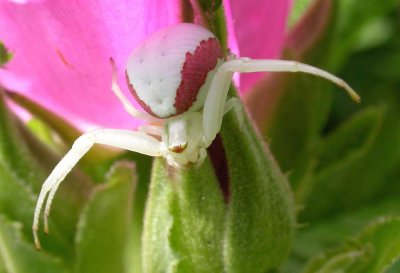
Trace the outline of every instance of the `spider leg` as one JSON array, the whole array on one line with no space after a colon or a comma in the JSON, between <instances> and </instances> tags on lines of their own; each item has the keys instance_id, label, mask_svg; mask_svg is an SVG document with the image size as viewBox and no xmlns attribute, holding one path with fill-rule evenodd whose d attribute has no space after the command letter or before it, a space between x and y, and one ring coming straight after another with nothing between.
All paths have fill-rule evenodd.
<instances>
[{"instance_id":1,"label":"spider leg","mask_svg":"<svg viewBox=\"0 0 400 273\"><path fill-rule=\"evenodd\" d=\"M110 129L99 129L85 134L78 138L73 145L71 149L62 159L57 165L44 183L40 192L34 214L33 226L32 227L36 247L40 249L39 239L37 234L39 223L39 218L41 210L47 194L49 193L46 204L44 217L45 227L45 232L48 232L48 224L47 219L49 215L52 201L55 194L60 184L66 176L77 163L89 150L94 144L103 144L140 153L152 156L160 156L160 142L156 139L144 133L134 131Z\"/></svg>"},{"instance_id":2,"label":"spider leg","mask_svg":"<svg viewBox=\"0 0 400 273\"><path fill-rule=\"evenodd\" d=\"M296 61L276 60L256 60L248 58L240 58L232 60L226 62L222 65L222 69L229 71L246 73L253 72L301 72L314 75L325 79L330 81L334 83L345 90L352 99L357 102L361 100L358 94L345 82L341 79L334 75L328 72L318 68L306 64L300 63Z\"/></svg>"},{"instance_id":3,"label":"spider leg","mask_svg":"<svg viewBox=\"0 0 400 273\"><path fill-rule=\"evenodd\" d=\"M157 136L161 136L162 134L163 127L156 125L142 125L137 128L137 131L145 133L151 135Z\"/></svg>"},{"instance_id":4,"label":"spider leg","mask_svg":"<svg viewBox=\"0 0 400 273\"><path fill-rule=\"evenodd\" d=\"M223 115L225 114L225 106L229 88L231 80L234 73L220 68L225 64L222 64L216 71L211 83L210 88L206 97L203 109L203 122L204 139L203 139L205 147L209 146L215 138L220 129L222 122Z\"/></svg>"},{"instance_id":5,"label":"spider leg","mask_svg":"<svg viewBox=\"0 0 400 273\"><path fill-rule=\"evenodd\" d=\"M144 112L138 111L129 101L123 93L118 84L117 79L117 71L114 60L110 57L110 61L112 68L112 80L111 89L116 96L122 104L127 113L131 115L132 117L144 120L153 123L158 124L162 124L162 120L156 118Z\"/></svg>"},{"instance_id":6,"label":"spider leg","mask_svg":"<svg viewBox=\"0 0 400 273\"><path fill-rule=\"evenodd\" d=\"M210 145L213 140L220 129L224 112L225 111L229 110L229 106L226 102L226 99L233 72L251 73L252 72L302 72L318 76L333 82L344 89L349 94L351 98L357 102L361 101L359 95L346 83L341 79L325 71L312 66L294 61L276 60L255 60L247 58L239 58L226 61L218 68L212 81L205 101L203 113L204 139L206 146Z\"/></svg>"},{"instance_id":7,"label":"spider leg","mask_svg":"<svg viewBox=\"0 0 400 273\"><path fill-rule=\"evenodd\" d=\"M224 112L223 116L224 115L234 108L236 105L240 105L240 100L238 98L234 97L230 98L226 101L226 102L224 106Z\"/></svg>"}]
</instances>

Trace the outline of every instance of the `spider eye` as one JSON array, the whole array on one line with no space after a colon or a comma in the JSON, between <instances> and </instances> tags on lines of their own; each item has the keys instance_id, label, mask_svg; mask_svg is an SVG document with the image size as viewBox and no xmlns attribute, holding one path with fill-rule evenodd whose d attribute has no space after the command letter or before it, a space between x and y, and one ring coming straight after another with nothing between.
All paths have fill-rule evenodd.
<instances>
[{"instance_id":1,"label":"spider eye","mask_svg":"<svg viewBox=\"0 0 400 273\"><path fill-rule=\"evenodd\" d=\"M188 144L187 142L184 143L179 145L169 146L168 148L171 152L178 153L182 153L186 148Z\"/></svg>"}]
</instances>

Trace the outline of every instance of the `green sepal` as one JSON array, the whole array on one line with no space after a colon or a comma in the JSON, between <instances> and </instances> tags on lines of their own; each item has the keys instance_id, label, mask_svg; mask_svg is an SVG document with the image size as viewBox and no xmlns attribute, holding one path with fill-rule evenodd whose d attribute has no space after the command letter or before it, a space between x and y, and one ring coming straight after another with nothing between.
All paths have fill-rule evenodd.
<instances>
[{"instance_id":1,"label":"green sepal","mask_svg":"<svg viewBox=\"0 0 400 273\"><path fill-rule=\"evenodd\" d=\"M387 217L380 219L369 225L356 237L350 240L341 247L316 257L309 263L304 273L314 273L321 272L328 273L332 272L365 273L382 273L387 271L396 261L400 259L400 218L396 217Z\"/></svg>"},{"instance_id":2,"label":"green sepal","mask_svg":"<svg viewBox=\"0 0 400 273\"><path fill-rule=\"evenodd\" d=\"M79 222L77 232L75 250L76 248L75 272L95 272L99 273L118 272L125 272L127 260L127 242L129 242L131 222L133 199L133 195L136 185L136 175L134 165L123 161L116 162L107 176L107 182L97 186L92 193L90 198L82 212Z\"/></svg>"},{"instance_id":3,"label":"green sepal","mask_svg":"<svg viewBox=\"0 0 400 273\"><path fill-rule=\"evenodd\" d=\"M159 158L155 161L146 212L143 242L143 260L144 272L223 272L265 272L279 267L286 258L290 248L295 224L293 202L291 193L286 178L282 173L266 147L262 142L249 121L241 105L238 105L226 115L220 132L226 155L229 175L229 196L227 200L227 209L213 169L208 159L198 168L192 167L177 169L167 166L165 160Z\"/></svg>"},{"instance_id":4,"label":"green sepal","mask_svg":"<svg viewBox=\"0 0 400 273\"><path fill-rule=\"evenodd\" d=\"M143 272L147 273L166 272L224 272L222 255L225 207L222 194L208 157L200 167L189 166L178 169L168 166L164 159L156 159L154 162L149 194L146 209L143 239Z\"/></svg>"},{"instance_id":5,"label":"green sepal","mask_svg":"<svg viewBox=\"0 0 400 273\"><path fill-rule=\"evenodd\" d=\"M52 273L56 272L63 273L69 272L65 267L61 259L50 255L44 252L38 252L34 247L34 246L24 239L22 232L22 227L21 223L13 222L7 219L4 215L0 214L0 272L3 273Z\"/></svg>"},{"instance_id":6,"label":"green sepal","mask_svg":"<svg viewBox=\"0 0 400 273\"><path fill-rule=\"evenodd\" d=\"M1 68L12 59L13 55L7 48L3 43L3 42L0 41L0 68Z\"/></svg>"},{"instance_id":7,"label":"green sepal","mask_svg":"<svg viewBox=\"0 0 400 273\"><path fill-rule=\"evenodd\" d=\"M146 155L133 152L129 152L124 154L121 160L127 160L135 162L137 176L137 183L134 195L134 204L132 210L131 230L132 234L129 239L128 246L128 255L127 273L138 273L142 272L142 239L144 220L144 214L146 201L148 194L150 181L150 177L153 160L153 158Z\"/></svg>"},{"instance_id":8,"label":"green sepal","mask_svg":"<svg viewBox=\"0 0 400 273\"><path fill-rule=\"evenodd\" d=\"M224 248L224 257L226 272L242 272L263 273L269 270L278 268L286 259L291 246L294 232L295 220L292 196L286 177L282 173L265 143L261 139L248 119L241 105L236 105L224 118L220 134L221 134L227 160L229 175L229 194L226 229Z\"/></svg>"}]
</instances>

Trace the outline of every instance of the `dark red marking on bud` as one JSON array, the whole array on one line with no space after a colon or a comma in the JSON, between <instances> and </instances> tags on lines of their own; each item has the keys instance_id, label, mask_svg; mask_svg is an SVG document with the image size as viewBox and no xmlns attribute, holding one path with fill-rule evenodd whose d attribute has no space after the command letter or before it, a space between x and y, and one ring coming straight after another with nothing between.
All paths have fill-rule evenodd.
<instances>
[{"instance_id":1,"label":"dark red marking on bud","mask_svg":"<svg viewBox=\"0 0 400 273\"><path fill-rule=\"evenodd\" d=\"M176 109L176 115L186 112L193 104L196 101L199 90L203 85L210 70L214 69L219 59L223 59L223 52L218 40L215 38L208 38L210 39L201 41L199 46L196 49L193 54L188 52L186 54L186 59L181 72L182 80L176 94L174 106Z\"/></svg>"},{"instance_id":2,"label":"dark red marking on bud","mask_svg":"<svg viewBox=\"0 0 400 273\"><path fill-rule=\"evenodd\" d=\"M214 168L216 174L219 182L219 184L224 196L225 202L228 203L230 197L229 180L230 182L228 166L226 155L223 144L220 134L218 134L214 140L207 150Z\"/></svg>"},{"instance_id":3,"label":"dark red marking on bud","mask_svg":"<svg viewBox=\"0 0 400 273\"><path fill-rule=\"evenodd\" d=\"M131 83L128 76L127 71L125 71L126 79L127 84L131 93L142 108L148 113L153 116L159 118L163 118L161 117L157 116L146 103L141 100L137 94L135 89Z\"/></svg>"}]
</instances>

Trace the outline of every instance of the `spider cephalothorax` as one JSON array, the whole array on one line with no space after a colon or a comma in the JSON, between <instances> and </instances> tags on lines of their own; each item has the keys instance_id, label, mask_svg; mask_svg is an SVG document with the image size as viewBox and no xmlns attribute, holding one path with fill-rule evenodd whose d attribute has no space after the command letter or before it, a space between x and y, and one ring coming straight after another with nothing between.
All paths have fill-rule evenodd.
<instances>
[{"instance_id":1,"label":"spider cephalothorax","mask_svg":"<svg viewBox=\"0 0 400 273\"><path fill-rule=\"evenodd\" d=\"M95 144L104 144L156 157L165 157L169 165L177 168L191 164L201 164L207 155L206 150L219 132L224 114L235 105L240 105L237 98L227 98L229 86L234 72L304 72L325 78L344 88L354 100L359 101L358 95L342 80L327 72L311 66L292 61L272 60L255 60L247 58L235 58L224 61L222 49L217 38L208 30L200 26L192 24L180 24L157 31L133 51L127 62L126 75L127 81L133 95L147 113L136 110L122 93L116 81L116 69L113 69L112 89L127 111L133 117L151 121L152 125L143 126L137 131L110 129L100 129L89 132L78 138L70 150L58 164L44 183L40 193L34 215L33 230L36 247L40 248L37 232L40 212L48 193L45 211L45 232L49 231L47 220L54 195L63 179L87 151Z\"/></svg>"}]
</instances>

